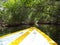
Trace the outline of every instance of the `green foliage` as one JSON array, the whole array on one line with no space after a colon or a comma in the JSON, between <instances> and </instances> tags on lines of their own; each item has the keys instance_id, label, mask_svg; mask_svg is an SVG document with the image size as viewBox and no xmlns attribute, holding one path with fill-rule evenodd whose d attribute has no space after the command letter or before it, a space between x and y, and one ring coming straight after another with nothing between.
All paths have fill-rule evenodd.
<instances>
[{"instance_id":1,"label":"green foliage","mask_svg":"<svg viewBox=\"0 0 60 45\"><path fill-rule=\"evenodd\" d=\"M6 14L8 17L7 17L9 22L7 23L11 22L12 24L14 21L19 22L28 20L30 20L26 22L36 21L34 22L41 20L46 21L55 20L53 19L57 9L57 7L54 1L46 0L28 0L30 1L26 0L9 0L2 5L2 6L4 10L2 11L6 13L3 14L5 18ZM7 19L6 18L6 20L7 20Z\"/></svg>"},{"instance_id":2,"label":"green foliage","mask_svg":"<svg viewBox=\"0 0 60 45\"><path fill-rule=\"evenodd\" d=\"M28 0L30 1L24 0L8 0L8 1L4 3L3 7L5 8L6 12L10 13L9 14L8 18L9 17L10 17L9 21L10 23L19 22L26 21L24 22L28 23L32 21L37 22L41 19L39 18L46 18L47 15L48 16L50 14L46 14L45 16L45 13L47 9L46 5L47 6L48 6L46 2L48 0ZM43 3L44 3L44 4L43 5ZM45 8L46 8L46 9L45 10ZM50 9L49 8L49 10L50 10ZM47 20L48 19L46 19L46 20ZM27 22L27 20L28 20L28 21Z\"/></svg>"}]
</instances>

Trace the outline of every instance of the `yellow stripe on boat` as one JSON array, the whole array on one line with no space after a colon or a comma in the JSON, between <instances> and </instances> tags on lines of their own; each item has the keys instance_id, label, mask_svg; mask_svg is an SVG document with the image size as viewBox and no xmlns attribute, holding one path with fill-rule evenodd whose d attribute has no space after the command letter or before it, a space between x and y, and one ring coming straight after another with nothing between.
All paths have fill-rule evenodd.
<instances>
[{"instance_id":1,"label":"yellow stripe on boat","mask_svg":"<svg viewBox=\"0 0 60 45\"><path fill-rule=\"evenodd\" d=\"M28 35L29 35L32 30L31 28L27 29L30 31L28 31L20 37L19 37L15 40L10 43L9 45L19 45L19 42L20 44L22 40Z\"/></svg>"},{"instance_id":2,"label":"yellow stripe on boat","mask_svg":"<svg viewBox=\"0 0 60 45\"><path fill-rule=\"evenodd\" d=\"M40 30L34 27L32 28L36 29L36 31L37 31L47 39L50 44L51 45L59 45L54 41L47 35Z\"/></svg>"},{"instance_id":3,"label":"yellow stripe on boat","mask_svg":"<svg viewBox=\"0 0 60 45\"><path fill-rule=\"evenodd\" d=\"M1 37L0 36L1 40L0 39L1 43L0 41L1 44L2 45L59 45L54 41L50 38L50 37L40 30L35 27L32 27L21 31L19 31L6 35L5 35Z\"/></svg>"}]
</instances>

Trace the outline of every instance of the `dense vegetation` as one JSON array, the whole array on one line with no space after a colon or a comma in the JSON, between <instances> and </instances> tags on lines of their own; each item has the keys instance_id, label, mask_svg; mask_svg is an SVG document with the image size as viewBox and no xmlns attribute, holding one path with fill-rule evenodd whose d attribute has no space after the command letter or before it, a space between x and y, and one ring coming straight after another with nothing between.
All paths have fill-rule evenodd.
<instances>
[{"instance_id":1,"label":"dense vegetation","mask_svg":"<svg viewBox=\"0 0 60 45\"><path fill-rule=\"evenodd\" d=\"M47 25L42 24L44 25L41 24L38 24L38 22L41 23L53 23L57 24L58 23L59 24L60 22L60 11L59 13L60 9L60 1L58 0L10 0L4 1L6 0L2 1L2 0L0 2L0 34L2 35L16 31L20 29L23 29L31 26L35 26L39 28L44 32L50 36L50 37L56 41L57 40L59 40L59 36L60 30L59 25L54 25L53 24ZM23 25L19 27L4 27L9 24L11 24L9 25L14 24L15 25L16 24L20 24L21 23L28 24L33 23L33 25Z\"/></svg>"}]
</instances>

